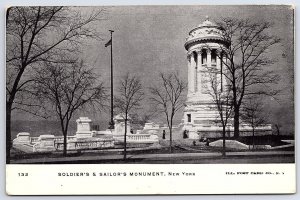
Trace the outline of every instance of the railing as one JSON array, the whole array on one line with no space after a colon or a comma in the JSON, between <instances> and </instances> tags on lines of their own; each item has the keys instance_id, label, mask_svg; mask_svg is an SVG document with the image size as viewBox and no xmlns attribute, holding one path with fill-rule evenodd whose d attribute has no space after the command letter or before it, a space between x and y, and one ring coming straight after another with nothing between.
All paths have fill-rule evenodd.
<instances>
[{"instance_id":1,"label":"railing","mask_svg":"<svg viewBox=\"0 0 300 200\"><path fill-rule=\"evenodd\" d=\"M79 142L80 141L75 142L75 146L76 150L78 148L86 147L91 148L96 148L102 146L103 148L103 146L107 147L111 145L112 140L108 140L106 141L95 141L83 142L85 141Z\"/></svg>"},{"instance_id":2,"label":"railing","mask_svg":"<svg viewBox=\"0 0 300 200\"><path fill-rule=\"evenodd\" d=\"M114 144L112 139L108 140L104 140L90 141L68 141L67 148L70 150L87 149L103 148L112 147ZM55 148L59 150L62 150L64 146L63 142L59 141L55 143L54 144Z\"/></svg>"},{"instance_id":3,"label":"railing","mask_svg":"<svg viewBox=\"0 0 300 200\"><path fill-rule=\"evenodd\" d=\"M33 144L38 143L39 141L39 137L30 137L30 143ZM63 141L64 139L64 137L62 136L55 136L54 141L55 142ZM76 136L67 136L67 141L72 141L76 140Z\"/></svg>"},{"instance_id":4,"label":"railing","mask_svg":"<svg viewBox=\"0 0 300 200\"><path fill-rule=\"evenodd\" d=\"M37 143L39 138L40 137L30 137L30 143L33 144Z\"/></svg>"},{"instance_id":5,"label":"railing","mask_svg":"<svg viewBox=\"0 0 300 200\"><path fill-rule=\"evenodd\" d=\"M150 134L128 134L127 136L127 140L135 140L137 141L150 139ZM116 135L112 136L115 137L113 138L119 140L124 138L124 135Z\"/></svg>"},{"instance_id":6,"label":"railing","mask_svg":"<svg viewBox=\"0 0 300 200\"><path fill-rule=\"evenodd\" d=\"M128 140L140 141L143 140L149 140L150 139L150 135L148 134L133 134L131 135L127 135Z\"/></svg>"},{"instance_id":7,"label":"railing","mask_svg":"<svg viewBox=\"0 0 300 200\"><path fill-rule=\"evenodd\" d=\"M122 143L124 139L124 135L119 135L117 136L113 136L113 138L98 138L80 139L75 137L77 136L67 136L67 149L72 150L85 149L89 149L108 148L113 147L116 141L117 142ZM155 135L147 134L131 134L127 135L127 142L136 143L154 143L156 140ZM46 147L48 148L49 146L41 146L39 145L44 144L39 139L39 137L31 137L30 140L30 145L32 145L33 149L33 151L37 151L41 150L44 151ZM62 136L55 136L55 138L53 138L53 147L58 150L62 150L64 146L64 137Z\"/></svg>"},{"instance_id":8,"label":"railing","mask_svg":"<svg viewBox=\"0 0 300 200\"><path fill-rule=\"evenodd\" d=\"M126 142L127 141L129 143L153 143L158 142L157 135L155 139L155 135L147 134L130 134L128 135L127 136ZM124 139L124 135L117 135L119 136L114 136L114 140L118 143L122 143Z\"/></svg>"},{"instance_id":9,"label":"railing","mask_svg":"<svg viewBox=\"0 0 300 200\"><path fill-rule=\"evenodd\" d=\"M64 140L64 137L62 136L57 136L54 138L54 142L59 142ZM67 141L72 141L76 140L76 136L67 136Z\"/></svg>"}]
</instances>

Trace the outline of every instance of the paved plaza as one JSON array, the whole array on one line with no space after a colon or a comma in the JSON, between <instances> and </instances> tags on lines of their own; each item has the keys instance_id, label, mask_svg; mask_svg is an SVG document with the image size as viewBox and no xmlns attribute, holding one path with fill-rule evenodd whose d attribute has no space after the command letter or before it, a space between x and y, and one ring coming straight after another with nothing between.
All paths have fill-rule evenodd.
<instances>
[{"instance_id":1,"label":"paved plaza","mask_svg":"<svg viewBox=\"0 0 300 200\"><path fill-rule=\"evenodd\" d=\"M278 163L291 163L295 162L294 152L288 151L259 151L255 152L227 152L225 157L222 157L222 152L195 153L185 153L163 154L129 154L126 161L123 160L123 154L101 155L92 155L84 154L80 156L60 157L50 158L46 156L45 158L38 158L22 159L14 160L10 163L15 164L19 163L26 164L57 164L70 163L68 164L77 163L86 163L90 164L101 163L164 163L207 163L205 164L214 163Z\"/></svg>"}]
</instances>

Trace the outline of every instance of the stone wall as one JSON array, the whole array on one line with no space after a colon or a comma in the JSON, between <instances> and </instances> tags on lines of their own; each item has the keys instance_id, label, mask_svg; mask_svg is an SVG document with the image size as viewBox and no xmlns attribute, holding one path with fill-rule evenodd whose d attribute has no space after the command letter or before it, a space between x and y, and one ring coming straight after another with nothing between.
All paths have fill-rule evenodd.
<instances>
[{"instance_id":1,"label":"stone wall","mask_svg":"<svg viewBox=\"0 0 300 200\"><path fill-rule=\"evenodd\" d=\"M192 139L196 139L207 138L211 139L222 138L223 136L223 132L221 131L189 131L188 134L189 138ZM259 136L272 135L272 130L256 130L255 132L255 136ZM251 136L253 135L252 131L250 130L246 131L240 131L240 137ZM234 137L234 133L233 130L227 130L226 133L225 137L229 138Z\"/></svg>"}]
</instances>

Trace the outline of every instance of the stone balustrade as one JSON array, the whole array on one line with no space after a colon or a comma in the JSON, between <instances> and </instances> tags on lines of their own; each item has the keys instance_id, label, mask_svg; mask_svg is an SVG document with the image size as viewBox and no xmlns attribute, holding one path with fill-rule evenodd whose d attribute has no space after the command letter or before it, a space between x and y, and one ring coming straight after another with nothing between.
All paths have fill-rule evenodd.
<instances>
[{"instance_id":1,"label":"stone balustrade","mask_svg":"<svg viewBox=\"0 0 300 200\"><path fill-rule=\"evenodd\" d=\"M77 121L77 128L76 135L67 136L67 150L95 149L110 148L115 147L115 142L121 144L124 142L124 132L123 128L124 122L123 118L120 116L115 118L115 122L116 122L114 130L98 131L92 131L90 127L92 122L89 118L85 117L80 117ZM26 145L32 148L31 150L34 152L39 152L50 151L63 150L64 146L64 137L62 136L49 135L45 134L38 137L30 137L30 133L22 132L17 135L13 142L17 148L22 149ZM155 133L139 134L132 134L128 133L127 138L127 143L130 144L131 143L135 145L138 144L155 144L159 142L158 137ZM130 130L130 120L127 125L128 130ZM155 126L156 130L160 127ZM153 125L151 122L151 126L153 129Z\"/></svg>"},{"instance_id":2,"label":"stone balustrade","mask_svg":"<svg viewBox=\"0 0 300 200\"><path fill-rule=\"evenodd\" d=\"M75 136L67 136L67 150L93 149L110 148L114 147L114 142L121 143L125 140L123 135L115 135L112 137L108 137L102 138L104 137L82 138L78 138ZM27 133L25 139L25 134L20 134L14 143L22 141L25 145L25 142L32 147L32 151L35 152L52 151L59 150L63 150L64 142L64 137L62 136L46 135L42 135L38 137L31 137ZM127 143L138 143L145 144L158 143L158 136L151 134L127 134Z\"/></svg>"},{"instance_id":3,"label":"stone balustrade","mask_svg":"<svg viewBox=\"0 0 300 200\"><path fill-rule=\"evenodd\" d=\"M33 144L37 143L39 141L39 137L30 137L30 143Z\"/></svg>"},{"instance_id":4,"label":"stone balustrade","mask_svg":"<svg viewBox=\"0 0 300 200\"><path fill-rule=\"evenodd\" d=\"M25 132L21 132L19 133L18 133L16 138L13 140L13 144L29 144L30 142L30 133Z\"/></svg>"},{"instance_id":5,"label":"stone balustrade","mask_svg":"<svg viewBox=\"0 0 300 200\"><path fill-rule=\"evenodd\" d=\"M64 137L62 136L57 136L54 138L54 142L57 142L65 140L64 139ZM72 141L76 140L76 136L67 136L67 141Z\"/></svg>"},{"instance_id":6,"label":"stone balustrade","mask_svg":"<svg viewBox=\"0 0 300 200\"><path fill-rule=\"evenodd\" d=\"M23 132L19 134L18 133L17 138L14 139L13 143L16 148L22 149L22 148L25 144L27 148L31 148L30 152L39 152L52 151L61 150L63 149L64 141L64 137L62 136L46 135L41 135L38 137L30 137L30 133L23 133ZM75 136L67 136L67 149L69 150L88 149L107 148L114 147L114 141L112 137L110 138L104 137L106 138L79 138Z\"/></svg>"},{"instance_id":7,"label":"stone balustrade","mask_svg":"<svg viewBox=\"0 0 300 200\"><path fill-rule=\"evenodd\" d=\"M158 137L157 135L147 134L128 134L127 137L126 141L129 143L153 143L158 142ZM118 136L114 136L114 139L118 142L123 142L124 138L124 136L122 135Z\"/></svg>"},{"instance_id":8,"label":"stone balustrade","mask_svg":"<svg viewBox=\"0 0 300 200\"><path fill-rule=\"evenodd\" d=\"M135 135L130 135L126 136L128 137L128 140L136 140L134 141L149 140L150 139L150 135L146 134L142 134L138 135L137 134Z\"/></svg>"},{"instance_id":9,"label":"stone balustrade","mask_svg":"<svg viewBox=\"0 0 300 200\"><path fill-rule=\"evenodd\" d=\"M38 143L39 141L39 137L30 137L30 143L33 144ZM64 137L62 136L55 136L54 141L55 142L63 141L64 139ZM76 140L76 137L74 136L67 136L67 141L72 141Z\"/></svg>"},{"instance_id":10,"label":"stone balustrade","mask_svg":"<svg viewBox=\"0 0 300 200\"><path fill-rule=\"evenodd\" d=\"M75 141L77 140L72 141L68 141L67 145L67 149L70 150L80 150L91 149L95 149L110 148L114 146L114 140L112 139L97 139L93 140L87 140ZM59 150L63 150L63 142L61 141L59 141L54 144L55 145L55 149Z\"/></svg>"}]
</instances>

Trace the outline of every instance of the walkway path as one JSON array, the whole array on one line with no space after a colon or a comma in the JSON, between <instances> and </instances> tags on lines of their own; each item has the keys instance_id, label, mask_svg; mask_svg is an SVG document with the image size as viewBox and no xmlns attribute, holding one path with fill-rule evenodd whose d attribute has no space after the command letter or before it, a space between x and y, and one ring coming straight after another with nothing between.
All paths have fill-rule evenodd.
<instances>
[{"instance_id":1,"label":"walkway path","mask_svg":"<svg viewBox=\"0 0 300 200\"><path fill-rule=\"evenodd\" d=\"M117 154L119 155L85 155L74 157L67 157L47 158L49 157L41 158L32 158L28 159L12 160L11 163L33 163L50 163L77 163L75 162L81 163L84 161L87 163L103 162L107 162L111 163L118 162L122 161L124 155ZM194 159L215 158L219 158L223 155L219 152L210 152L208 153L185 153L163 154L146 154L128 155L127 157L129 162L134 161L141 162L146 161L169 160L183 160L187 159L191 160ZM241 157L246 158L244 157L248 157L275 156L273 157L280 156L293 156L295 152L287 151L261 151L259 152L226 152L226 158Z\"/></svg>"}]
</instances>

